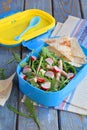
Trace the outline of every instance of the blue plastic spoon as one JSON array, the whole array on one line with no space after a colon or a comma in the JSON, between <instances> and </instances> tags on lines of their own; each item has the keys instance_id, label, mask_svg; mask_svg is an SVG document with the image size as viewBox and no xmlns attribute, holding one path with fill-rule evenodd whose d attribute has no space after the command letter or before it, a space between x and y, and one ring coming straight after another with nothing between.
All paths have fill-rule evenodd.
<instances>
[{"instance_id":1,"label":"blue plastic spoon","mask_svg":"<svg viewBox=\"0 0 87 130\"><path fill-rule=\"evenodd\" d=\"M40 17L38 16L36 16L32 18L29 24L26 29L13 39L17 40L20 40L23 35L30 29L36 26L40 21Z\"/></svg>"}]
</instances>

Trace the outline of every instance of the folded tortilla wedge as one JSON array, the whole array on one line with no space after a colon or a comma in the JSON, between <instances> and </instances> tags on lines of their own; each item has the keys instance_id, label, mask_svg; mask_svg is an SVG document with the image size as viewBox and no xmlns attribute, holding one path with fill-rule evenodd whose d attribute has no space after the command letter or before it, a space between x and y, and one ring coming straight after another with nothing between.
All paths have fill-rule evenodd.
<instances>
[{"instance_id":1,"label":"folded tortilla wedge","mask_svg":"<svg viewBox=\"0 0 87 130\"><path fill-rule=\"evenodd\" d=\"M48 39L44 40L44 41L51 46L52 46L55 51L55 53L59 54L59 58L60 57L62 56L66 61L68 61L73 65L77 67L80 67L83 63L84 65L86 57L81 48L77 40L76 39L76 38L61 37L59 38ZM52 48L51 49L52 51Z\"/></svg>"}]
</instances>

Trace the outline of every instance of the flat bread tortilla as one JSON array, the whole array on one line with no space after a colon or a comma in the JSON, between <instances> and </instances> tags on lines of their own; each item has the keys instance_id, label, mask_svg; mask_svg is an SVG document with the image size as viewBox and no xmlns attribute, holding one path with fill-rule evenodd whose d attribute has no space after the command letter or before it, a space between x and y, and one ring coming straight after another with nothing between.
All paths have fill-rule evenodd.
<instances>
[{"instance_id":1,"label":"flat bread tortilla","mask_svg":"<svg viewBox=\"0 0 87 130\"><path fill-rule=\"evenodd\" d=\"M51 46L52 46L56 53L57 53L58 50L58 54L59 52L62 56L63 58L63 56L66 57L67 60L70 61L71 61L72 57L69 55L71 55L71 51L69 47L62 45L60 45L61 41L61 39L57 38L59 39L56 38L54 39L45 39L44 42L45 42ZM51 50L52 50L52 49L51 48Z\"/></svg>"},{"instance_id":2,"label":"flat bread tortilla","mask_svg":"<svg viewBox=\"0 0 87 130\"><path fill-rule=\"evenodd\" d=\"M74 38L71 38L71 51L73 56L85 59L86 57L83 52L79 44L78 45L78 41Z\"/></svg>"},{"instance_id":3,"label":"flat bread tortilla","mask_svg":"<svg viewBox=\"0 0 87 130\"><path fill-rule=\"evenodd\" d=\"M62 54L61 52L56 49L52 46L50 46L46 47L50 50L48 51L54 52L56 55L57 56L60 58L64 58L66 61L70 61L68 58L63 55Z\"/></svg>"},{"instance_id":4,"label":"flat bread tortilla","mask_svg":"<svg viewBox=\"0 0 87 130\"><path fill-rule=\"evenodd\" d=\"M79 66L80 66L85 63L86 56L84 54L77 40L74 38L61 37L61 38L50 39L46 39L45 42L54 48L56 53L58 54L61 54L62 57L65 57L63 58L71 62L73 65L78 67ZM58 50L58 53L57 52Z\"/></svg>"}]
</instances>

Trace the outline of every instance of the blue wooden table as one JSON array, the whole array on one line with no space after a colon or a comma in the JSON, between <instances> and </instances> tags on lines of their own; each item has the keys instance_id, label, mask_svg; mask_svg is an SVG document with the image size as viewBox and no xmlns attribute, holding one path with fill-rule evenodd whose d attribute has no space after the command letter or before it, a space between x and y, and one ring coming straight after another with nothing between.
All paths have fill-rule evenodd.
<instances>
[{"instance_id":1,"label":"blue wooden table","mask_svg":"<svg viewBox=\"0 0 87 130\"><path fill-rule=\"evenodd\" d=\"M82 18L87 18L87 0L0 0L0 14L6 13L7 12L11 10L24 10L34 8L41 9L49 13L54 16L56 20L60 22L64 22L69 14L70 15L76 16ZM87 130L87 117L68 112L56 110L52 109L44 108L37 107L37 114L41 124L42 130ZM20 102L22 95L18 88L18 83L17 76L14 81L13 87L11 95L9 99L6 103L4 107L1 107L0 105L0 130L38 130L38 128L34 121L31 119L27 119L23 117L17 115L12 112L7 108L7 104L10 104L19 110L23 112L26 112L25 107ZM17 64L15 62L11 64L7 65L5 64L7 60L8 59L12 57L12 53L15 52L17 52L22 58L29 52L26 49L20 46L20 47L9 48L3 47L0 46L0 68L5 68L6 77L8 77L13 73L15 72Z\"/></svg>"}]
</instances>

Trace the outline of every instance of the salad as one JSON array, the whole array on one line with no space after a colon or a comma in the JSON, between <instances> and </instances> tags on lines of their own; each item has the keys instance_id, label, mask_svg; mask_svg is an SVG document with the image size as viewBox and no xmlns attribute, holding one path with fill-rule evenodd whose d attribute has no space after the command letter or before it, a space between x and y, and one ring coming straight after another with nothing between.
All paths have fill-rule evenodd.
<instances>
[{"instance_id":1,"label":"salad","mask_svg":"<svg viewBox=\"0 0 87 130\"><path fill-rule=\"evenodd\" d=\"M58 91L64 88L68 83L76 74L76 68L68 63L69 62L64 61L64 59L62 58L58 58L55 53L49 51L47 47L43 47L41 52L39 54L37 58L35 55L31 55L26 62L20 63L20 65L22 69L20 73L20 75L21 77L32 85L36 87L45 91Z\"/></svg>"}]
</instances>

